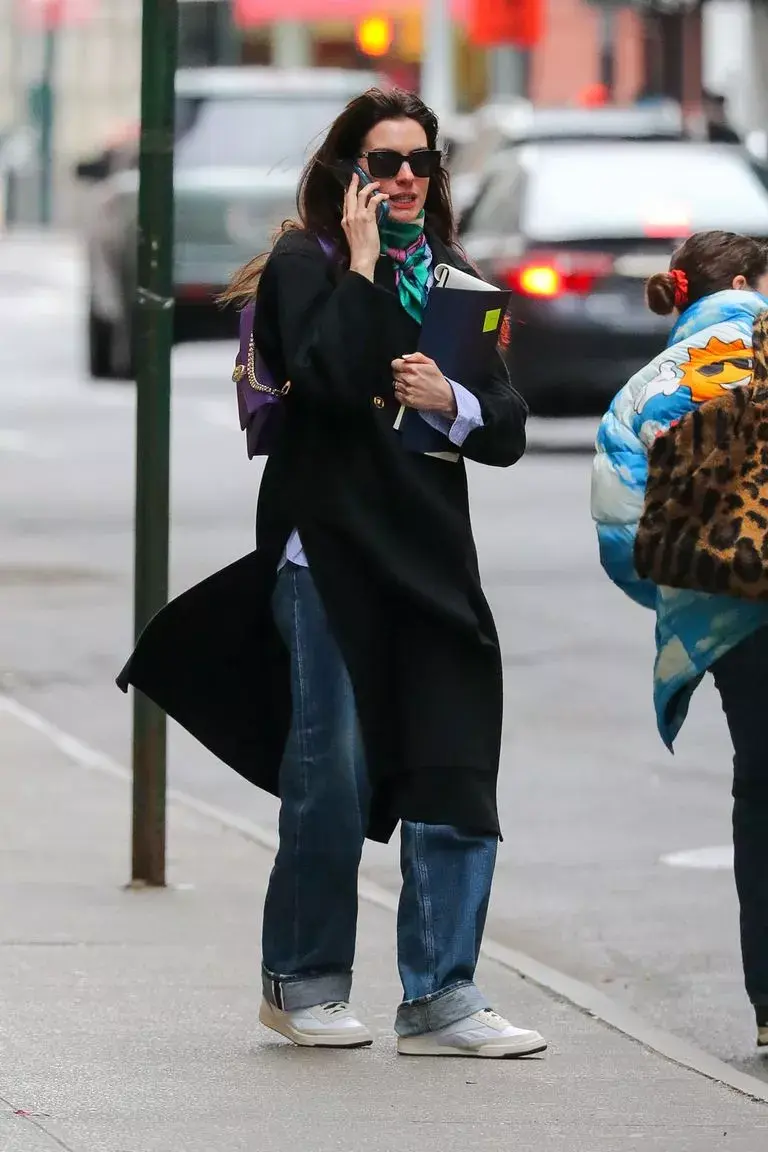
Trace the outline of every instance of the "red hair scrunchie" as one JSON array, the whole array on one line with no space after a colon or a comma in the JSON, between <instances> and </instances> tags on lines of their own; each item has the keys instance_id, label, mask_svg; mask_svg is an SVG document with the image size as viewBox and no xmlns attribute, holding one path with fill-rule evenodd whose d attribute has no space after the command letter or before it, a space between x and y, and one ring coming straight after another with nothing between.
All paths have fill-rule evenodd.
<instances>
[{"instance_id":1,"label":"red hair scrunchie","mask_svg":"<svg viewBox=\"0 0 768 1152\"><path fill-rule=\"evenodd\" d=\"M674 306L679 309L685 306L688 301L688 278L685 272L679 269L672 269L669 274L674 283Z\"/></svg>"}]
</instances>

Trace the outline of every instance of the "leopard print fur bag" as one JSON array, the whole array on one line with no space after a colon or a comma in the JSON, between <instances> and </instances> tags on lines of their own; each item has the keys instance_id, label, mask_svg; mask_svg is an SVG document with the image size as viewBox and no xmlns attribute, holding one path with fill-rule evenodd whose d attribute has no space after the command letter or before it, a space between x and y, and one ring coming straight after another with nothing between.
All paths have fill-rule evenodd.
<instances>
[{"instance_id":1,"label":"leopard print fur bag","mask_svg":"<svg viewBox=\"0 0 768 1152\"><path fill-rule=\"evenodd\" d=\"M757 317L753 327L753 375L751 385L737 387L716 399L707 401L659 436L649 452L649 471L643 511L635 541L635 563L638 574L660 585L755 600L768 600L768 311Z\"/></svg>"}]
</instances>

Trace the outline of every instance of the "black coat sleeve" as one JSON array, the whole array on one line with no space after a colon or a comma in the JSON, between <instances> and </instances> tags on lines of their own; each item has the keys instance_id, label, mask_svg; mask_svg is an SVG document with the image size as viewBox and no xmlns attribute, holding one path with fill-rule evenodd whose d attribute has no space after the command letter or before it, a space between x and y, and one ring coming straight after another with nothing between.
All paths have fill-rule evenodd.
<instances>
[{"instance_id":1,"label":"black coat sleeve","mask_svg":"<svg viewBox=\"0 0 768 1152\"><path fill-rule=\"evenodd\" d=\"M313 238L299 236L276 246L264 272L259 295L270 304L256 321L276 324L280 352L286 377L291 383L290 401L368 409L370 405L370 381L390 372L385 336L389 311L399 308L396 298L353 271L340 272ZM272 331L263 342L275 338Z\"/></svg>"},{"instance_id":2,"label":"black coat sleeve","mask_svg":"<svg viewBox=\"0 0 768 1152\"><path fill-rule=\"evenodd\" d=\"M511 384L508 372L501 355L497 355L496 366L486 385L474 391L480 403L483 419L483 426L470 433L464 442L461 451L466 458L492 466L507 467L517 462L526 450L526 424L528 409L526 402Z\"/></svg>"}]
</instances>

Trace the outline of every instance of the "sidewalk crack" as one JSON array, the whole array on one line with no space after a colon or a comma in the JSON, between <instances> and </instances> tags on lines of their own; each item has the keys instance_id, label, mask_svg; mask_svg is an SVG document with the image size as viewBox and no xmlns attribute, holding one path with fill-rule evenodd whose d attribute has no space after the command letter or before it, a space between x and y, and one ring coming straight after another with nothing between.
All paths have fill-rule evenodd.
<instances>
[{"instance_id":1,"label":"sidewalk crack","mask_svg":"<svg viewBox=\"0 0 768 1152\"><path fill-rule=\"evenodd\" d=\"M74 1148L63 1141L39 1122L37 1118L23 1110L17 1108L8 1100L4 1096L0 1096L0 1104L6 1106L9 1110L10 1114L35 1128L64 1152L77 1152Z\"/></svg>"}]
</instances>

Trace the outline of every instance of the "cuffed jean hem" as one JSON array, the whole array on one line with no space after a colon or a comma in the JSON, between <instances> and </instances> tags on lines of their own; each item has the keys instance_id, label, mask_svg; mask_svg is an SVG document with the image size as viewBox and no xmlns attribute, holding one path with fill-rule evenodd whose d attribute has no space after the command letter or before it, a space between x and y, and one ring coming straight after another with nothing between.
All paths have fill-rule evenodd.
<instances>
[{"instance_id":1,"label":"cuffed jean hem","mask_svg":"<svg viewBox=\"0 0 768 1152\"><path fill-rule=\"evenodd\" d=\"M322 1004L341 1001L348 1002L351 994L352 980L352 973L337 973L314 976L281 976L262 968L262 986L264 998L272 1005L284 1011L293 1011L312 1007Z\"/></svg>"},{"instance_id":2,"label":"cuffed jean hem","mask_svg":"<svg viewBox=\"0 0 768 1152\"><path fill-rule=\"evenodd\" d=\"M462 983L420 999L403 1002L398 1009L395 1024L395 1030L398 1036L413 1036L440 1030L490 1006L485 997L473 983Z\"/></svg>"}]
</instances>

